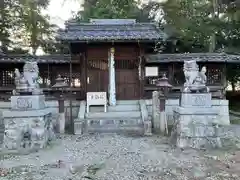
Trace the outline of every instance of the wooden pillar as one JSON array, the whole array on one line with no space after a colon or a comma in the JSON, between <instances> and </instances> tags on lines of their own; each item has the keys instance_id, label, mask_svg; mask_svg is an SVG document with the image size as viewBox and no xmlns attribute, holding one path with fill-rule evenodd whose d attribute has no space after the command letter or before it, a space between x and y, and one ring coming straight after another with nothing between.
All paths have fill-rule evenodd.
<instances>
[{"instance_id":1,"label":"wooden pillar","mask_svg":"<svg viewBox=\"0 0 240 180\"><path fill-rule=\"evenodd\" d=\"M140 88L140 99L143 99L144 97L144 65L143 61L144 61L142 56L140 52L139 61L139 74Z\"/></svg>"},{"instance_id":2,"label":"wooden pillar","mask_svg":"<svg viewBox=\"0 0 240 180\"><path fill-rule=\"evenodd\" d=\"M173 84L173 79L174 71L173 67L174 68L172 63L169 63L168 66L168 79L170 84Z\"/></svg>"},{"instance_id":3,"label":"wooden pillar","mask_svg":"<svg viewBox=\"0 0 240 180\"><path fill-rule=\"evenodd\" d=\"M138 47L139 51L137 52L139 52L138 57L139 55L139 65L138 69L139 75L139 89L140 99L144 99L144 82L145 84L144 79L145 64L144 53L144 49L138 41Z\"/></svg>"},{"instance_id":4,"label":"wooden pillar","mask_svg":"<svg viewBox=\"0 0 240 180\"><path fill-rule=\"evenodd\" d=\"M226 90L228 82L227 81L227 64L225 63L223 67L223 72L221 76L221 80L223 85L222 95L222 99L223 97L225 100L226 96Z\"/></svg>"},{"instance_id":5,"label":"wooden pillar","mask_svg":"<svg viewBox=\"0 0 240 180\"><path fill-rule=\"evenodd\" d=\"M80 80L81 78L81 85L83 90L84 96L83 94L84 98L85 98L87 91L87 62L86 53L81 53L80 58L80 67L81 75Z\"/></svg>"}]
</instances>

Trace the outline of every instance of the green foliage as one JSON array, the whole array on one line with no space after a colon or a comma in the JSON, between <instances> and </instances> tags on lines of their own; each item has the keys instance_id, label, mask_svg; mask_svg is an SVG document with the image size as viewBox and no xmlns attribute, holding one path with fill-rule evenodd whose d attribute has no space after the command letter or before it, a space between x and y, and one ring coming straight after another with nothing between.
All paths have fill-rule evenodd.
<instances>
[{"instance_id":1,"label":"green foliage","mask_svg":"<svg viewBox=\"0 0 240 180\"><path fill-rule=\"evenodd\" d=\"M138 21L145 22L150 20L149 12L151 9L147 6L145 5L144 7L140 8L138 3L134 0L120 0L122 1L116 0L85 0L82 6L83 10L78 12L76 18L81 21L85 21L88 22L90 18L97 18L114 19L121 18L123 19L128 18L137 19Z\"/></svg>"},{"instance_id":2,"label":"green foliage","mask_svg":"<svg viewBox=\"0 0 240 180\"><path fill-rule=\"evenodd\" d=\"M28 48L30 47L35 55L38 48L44 45L45 40L49 39L50 36L53 32L53 26L49 22L49 17L45 16L40 11L44 9L49 5L49 0L2 0L0 4L0 16L3 17L0 26L0 39L2 46L3 51L6 52L13 49Z\"/></svg>"},{"instance_id":3,"label":"green foliage","mask_svg":"<svg viewBox=\"0 0 240 180\"><path fill-rule=\"evenodd\" d=\"M163 18L166 24L171 26L175 29L174 36L178 37L181 41L179 49L184 52L187 50L189 52L197 52L218 51L224 47L224 50L228 50L235 46L239 46L239 35L240 29L239 18L240 10L227 1L223 2L218 0L205 0L201 1L197 0L169 0L160 4L163 11Z\"/></svg>"}]
</instances>

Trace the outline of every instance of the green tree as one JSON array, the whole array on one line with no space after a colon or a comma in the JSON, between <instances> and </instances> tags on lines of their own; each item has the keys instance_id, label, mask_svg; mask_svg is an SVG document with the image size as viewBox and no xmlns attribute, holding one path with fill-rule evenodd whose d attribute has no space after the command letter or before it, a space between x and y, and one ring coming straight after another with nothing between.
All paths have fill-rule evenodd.
<instances>
[{"instance_id":1,"label":"green tree","mask_svg":"<svg viewBox=\"0 0 240 180\"><path fill-rule=\"evenodd\" d=\"M14 0L1 0L0 3L0 44L2 51L6 53L11 45L12 42L10 38L11 34L11 30L14 26L14 19L12 15L12 9L13 9L15 5L13 1Z\"/></svg>"},{"instance_id":2,"label":"green tree","mask_svg":"<svg viewBox=\"0 0 240 180\"><path fill-rule=\"evenodd\" d=\"M37 49L45 44L45 40L48 40L50 36L54 31L53 27L49 22L49 17L42 15L41 11L47 7L49 3L49 0L1 0L0 5L0 41L0 45L4 52L8 51L12 52L13 49L17 49L17 52L20 52L19 49L27 49L31 48L33 53L36 54Z\"/></svg>"},{"instance_id":3,"label":"green tree","mask_svg":"<svg viewBox=\"0 0 240 180\"><path fill-rule=\"evenodd\" d=\"M54 31L53 27L54 26L49 23L49 17L45 15L44 15L40 12L47 7L49 3L49 0L19 0L19 25L20 23L19 29L19 33L21 41L20 43L26 46L31 48L34 55L36 54L38 48L44 45L46 40L48 40Z\"/></svg>"},{"instance_id":4,"label":"green tree","mask_svg":"<svg viewBox=\"0 0 240 180\"><path fill-rule=\"evenodd\" d=\"M149 9L146 5L140 8L140 4L134 0L120 0L122 1L116 0L85 0L82 6L82 10L77 13L76 18L82 21L87 21L91 18L104 18L108 19L125 18L130 18L135 19L142 22L144 21L148 21L151 19L149 15Z\"/></svg>"}]
</instances>

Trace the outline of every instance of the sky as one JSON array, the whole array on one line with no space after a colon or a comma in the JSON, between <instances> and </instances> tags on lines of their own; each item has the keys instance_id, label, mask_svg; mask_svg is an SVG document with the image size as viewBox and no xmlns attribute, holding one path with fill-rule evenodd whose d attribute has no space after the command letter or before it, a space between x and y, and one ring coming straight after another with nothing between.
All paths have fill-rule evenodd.
<instances>
[{"instance_id":1,"label":"sky","mask_svg":"<svg viewBox=\"0 0 240 180\"><path fill-rule=\"evenodd\" d=\"M60 27L64 27L64 22L70 18L71 18L75 11L79 10L81 1L84 1L82 0L51 0L48 8L46 13L49 15L50 15L50 21L55 24L59 25Z\"/></svg>"},{"instance_id":2,"label":"sky","mask_svg":"<svg viewBox=\"0 0 240 180\"><path fill-rule=\"evenodd\" d=\"M71 18L74 13L75 12L80 9L80 4L85 0L50 0L50 4L46 12L51 17L51 21L53 24L57 24L59 26L63 28L64 26L64 22L70 18ZM149 1L150 0L142 0L143 3L145 3Z\"/></svg>"}]
</instances>

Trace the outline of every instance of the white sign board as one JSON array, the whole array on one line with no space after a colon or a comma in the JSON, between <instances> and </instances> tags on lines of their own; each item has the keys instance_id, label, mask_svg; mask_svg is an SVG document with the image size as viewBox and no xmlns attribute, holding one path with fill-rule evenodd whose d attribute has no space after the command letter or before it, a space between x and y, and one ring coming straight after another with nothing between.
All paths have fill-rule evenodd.
<instances>
[{"instance_id":1,"label":"white sign board","mask_svg":"<svg viewBox=\"0 0 240 180\"><path fill-rule=\"evenodd\" d=\"M145 76L149 77L150 76L158 76L158 67L145 67Z\"/></svg>"},{"instance_id":2,"label":"white sign board","mask_svg":"<svg viewBox=\"0 0 240 180\"><path fill-rule=\"evenodd\" d=\"M107 93L105 92L87 92L87 114L89 111L89 106L94 105L103 105L104 107L104 112L108 111L107 110Z\"/></svg>"}]
</instances>

